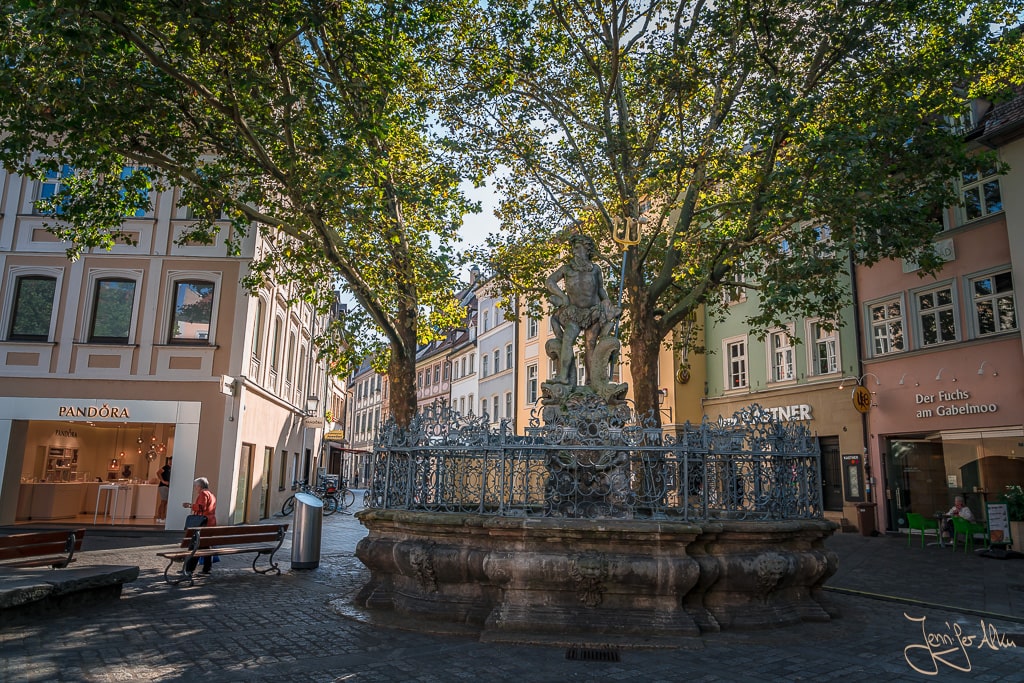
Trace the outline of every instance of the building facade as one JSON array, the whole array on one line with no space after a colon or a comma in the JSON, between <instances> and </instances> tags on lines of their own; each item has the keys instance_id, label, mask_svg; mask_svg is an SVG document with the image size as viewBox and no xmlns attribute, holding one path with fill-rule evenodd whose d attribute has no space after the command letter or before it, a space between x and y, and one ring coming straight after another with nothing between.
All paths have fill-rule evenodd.
<instances>
[{"instance_id":1,"label":"building facade","mask_svg":"<svg viewBox=\"0 0 1024 683\"><path fill-rule=\"evenodd\" d=\"M181 528L195 477L207 477L218 500L218 523L251 522L270 515L290 492L291 483L315 466L321 430L306 427L306 418L330 404L326 367L313 352L312 340L319 322L309 306L289 303L286 291L271 288L252 296L239 284L262 245L254 234L245 239L240 256L228 254L224 244L178 243L191 222L174 189L152 194L150 213L125 218L124 231L133 238L108 251L90 250L74 263L65 258L66 247L44 228L54 217L37 214L34 201L53 193L62 181L59 172L39 182L8 174L0 175L0 306L0 522L105 519L122 523L156 523L156 474L166 462L172 465L166 528Z\"/></svg>"}]
</instances>

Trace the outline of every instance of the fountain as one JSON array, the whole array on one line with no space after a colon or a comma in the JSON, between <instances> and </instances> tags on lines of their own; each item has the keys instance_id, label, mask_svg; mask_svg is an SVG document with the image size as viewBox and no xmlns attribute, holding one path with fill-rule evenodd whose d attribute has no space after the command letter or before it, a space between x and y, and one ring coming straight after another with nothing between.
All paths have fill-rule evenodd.
<instances>
[{"instance_id":1,"label":"fountain","mask_svg":"<svg viewBox=\"0 0 1024 683\"><path fill-rule=\"evenodd\" d=\"M542 387L542 406L522 436L434 405L403 430L388 424L376 444L373 476L359 520L369 531L355 551L372 576L353 601L356 608L418 630L470 631L487 641L646 647L678 647L682 638L725 629L758 629L831 619L834 615L820 590L836 569L836 557L822 545L836 525L823 519L818 446L804 424L782 423L756 404L728 418L662 431L652 415L636 416L624 399L627 386L609 381L608 361L620 346L613 332L620 310L608 301L588 238L574 237L572 260L549 277L555 336L545 347L557 371ZM574 346L582 333L587 385L576 385Z\"/></svg>"}]
</instances>

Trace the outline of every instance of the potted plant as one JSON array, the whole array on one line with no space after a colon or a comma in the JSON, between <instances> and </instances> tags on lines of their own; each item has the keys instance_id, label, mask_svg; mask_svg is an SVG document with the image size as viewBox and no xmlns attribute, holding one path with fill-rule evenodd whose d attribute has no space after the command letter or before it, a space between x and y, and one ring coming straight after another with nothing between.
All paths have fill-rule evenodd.
<instances>
[{"instance_id":1,"label":"potted plant","mask_svg":"<svg viewBox=\"0 0 1024 683\"><path fill-rule=\"evenodd\" d=\"M1012 542L1015 548L1024 548L1024 488L1020 485L1008 485L1005 492L1001 497L1001 501L1007 505L1007 511L1010 522Z\"/></svg>"}]
</instances>

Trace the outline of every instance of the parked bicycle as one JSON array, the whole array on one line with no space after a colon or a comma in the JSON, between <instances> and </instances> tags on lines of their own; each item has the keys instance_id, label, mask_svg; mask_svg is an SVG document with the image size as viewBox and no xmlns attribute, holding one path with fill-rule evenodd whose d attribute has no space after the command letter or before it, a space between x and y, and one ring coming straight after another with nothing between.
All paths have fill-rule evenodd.
<instances>
[{"instance_id":1,"label":"parked bicycle","mask_svg":"<svg viewBox=\"0 0 1024 683\"><path fill-rule=\"evenodd\" d=\"M307 493L315 496L323 502L323 515L331 515L339 509L339 499L337 495L338 490L333 487L310 487L306 481L299 482L297 481L292 484L300 490L295 493ZM284 516L291 515L294 510L295 504L295 495L294 493L285 500L281 511Z\"/></svg>"}]
</instances>

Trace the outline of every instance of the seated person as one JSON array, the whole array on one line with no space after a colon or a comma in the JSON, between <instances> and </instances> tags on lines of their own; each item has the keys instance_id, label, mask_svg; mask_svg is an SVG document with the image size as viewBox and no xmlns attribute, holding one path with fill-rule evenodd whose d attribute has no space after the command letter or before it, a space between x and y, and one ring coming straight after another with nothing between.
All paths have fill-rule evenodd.
<instances>
[{"instance_id":1,"label":"seated person","mask_svg":"<svg viewBox=\"0 0 1024 683\"><path fill-rule=\"evenodd\" d=\"M975 518L972 512L965 504L963 496L956 496L954 500L954 505L946 514L946 518L943 525L943 534L945 538L951 538L953 533L953 526L952 517L960 517L969 522L973 522Z\"/></svg>"}]
</instances>

